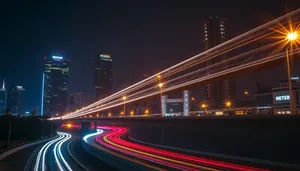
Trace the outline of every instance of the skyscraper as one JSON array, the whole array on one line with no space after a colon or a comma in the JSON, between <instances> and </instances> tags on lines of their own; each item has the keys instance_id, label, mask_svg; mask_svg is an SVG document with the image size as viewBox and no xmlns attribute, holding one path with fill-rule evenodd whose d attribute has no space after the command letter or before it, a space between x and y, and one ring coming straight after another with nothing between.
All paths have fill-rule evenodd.
<instances>
[{"instance_id":1,"label":"skyscraper","mask_svg":"<svg viewBox=\"0 0 300 171\"><path fill-rule=\"evenodd\" d=\"M6 109L7 105L7 91L5 85L5 81L3 80L2 88L0 90L0 114L4 113L3 111Z\"/></svg>"},{"instance_id":2,"label":"skyscraper","mask_svg":"<svg viewBox=\"0 0 300 171\"><path fill-rule=\"evenodd\" d=\"M64 59L64 56L59 54L54 54L56 55L52 55L49 57L45 57L44 73L43 80L44 80L43 85L44 85L43 92L43 114L50 116L58 113L61 114L65 113L67 105L67 95L68 87L67 89L68 82L69 64L69 60Z\"/></svg>"},{"instance_id":3,"label":"skyscraper","mask_svg":"<svg viewBox=\"0 0 300 171\"><path fill-rule=\"evenodd\" d=\"M14 115L23 115L25 113L24 108L24 98L25 88L24 90L23 86L10 86L8 89L7 104L8 109L10 109L11 114Z\"/></svg>"},{"instance_id":4,"label":"skyscraper","mask_svg":"<svg viewBox=\"0 0 300 171\"><path fill-rule=\"evenodd\" d=\"M220 81L216 81L212 83L205 86L204 91L204 95L210 109L224 108L225 101L233 101L235 97L235 81L233 80L222 80ZM229 24L227 20L217 16L215 17L211 17L206 20L203 27L204 27L204 39L203 41L205 50L209 49L228 40L229 38L229 34L230 28ZM226 53L206 62L206 66L208 66L219 62L227 58L227 57Z\"/></svg>"},{"instance_id":5,"label":"skyscraper","mask_svg":"<svg viewBox=\"0 0 300 171\"><path fill-rule=\"evenodd\" d=\"M110 55L101 53L94 56L94 73L93 83L94 101L95 101L99 100L111 94L112 92L112 59Z\"/></svg>"},{"instance_id":6,"label":"skyscraper","mask_svg":"<svg viewBox=\"0 0 300 171\"><path fill-rule=\"evenodd\" d=\"M70 96L68 107L68 111L72 112L73 111L78 110L76 109L80 109L84 106L83 105L84 94L81 92L77 93L72 93Z\"/></svg>"}]
</instances>

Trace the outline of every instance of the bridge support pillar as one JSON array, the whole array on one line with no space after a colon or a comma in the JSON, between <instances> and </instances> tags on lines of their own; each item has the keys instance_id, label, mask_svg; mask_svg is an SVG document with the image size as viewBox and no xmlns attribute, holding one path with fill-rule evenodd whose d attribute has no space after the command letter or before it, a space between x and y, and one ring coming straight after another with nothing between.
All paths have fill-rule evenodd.
<instances>
[{"instance_id":1,"label":"bridge support pillar","mask_svg":"<svg viewBox=\"0 0 300 171\"><path fill-rule=\"evenodd\" d=\"M163 95L165 96L161 96L161 112L162 116L166 116L166 104L168 97L167 95Z\"/></svg>"},{"instance_id":2,"label":"bridge support pillar","mask_svg":"<svg viewBox=\"0 0 300 171\"><path fill-rule=\"evenodd\" d=\"M183 93L183 116L188 116L190 111L190 97L189 92L188 90L184 90Z\"/></svg>"},{"instance_id":3,"label":"bridge support pillar","mask_svg":"<svg viewBox=\"0 0 300 171\"><path fill-rule=\"evenodd\" d=\"M94 131L97 131L97 126L98 126L97 122L94 122Z\"/></svg>"},{"instance_id":4,"label":"bridge support pillar","mask_svg":"<svg viewBox=\"0 0 300 171\"><path fill-rule=\"evenodd\" d=\"M81 122L80 125L81 123L80 134L83 135L87 134L90 130L90 123L86 122Z\"/></svg>"}]
</instances>

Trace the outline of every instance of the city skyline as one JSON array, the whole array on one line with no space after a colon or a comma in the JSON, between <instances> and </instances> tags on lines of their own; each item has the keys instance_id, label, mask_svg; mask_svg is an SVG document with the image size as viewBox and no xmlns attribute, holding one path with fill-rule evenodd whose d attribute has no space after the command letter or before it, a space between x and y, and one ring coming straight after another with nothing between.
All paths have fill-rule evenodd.
<instances>
[{"instance_id":1,"label":"city skyline","mask_svg":"<svg viewBox=\"0 0 300 171\"><path fill-rule=\"evenodd\" d=\"M109 19L115 19L119 13L112 15L110 10L104 12L108 14L107 18L102 18L104 22L102 25L96 25L102 29L94 30L89 34L85 27L80 27L85 31L79 32L84 35L78 37L74 36L79 30L72 30L69 35L63 37L68 39L64 40L58 37L65 33L64 27L71 26L75 24L71 19L70 23L65 22L71 16L61 17L60 13L55 13L49 20L51 24L57 20L61 25L62 31L57 31L54 26L47 29L39 29L36 36L55 30L57 34L50 38L45 35L45 40L50 40L49 43L40 42L35 39L29 41L26 37L22 36L12 37L13 39L18 37L21 39L19 44L15 48L19 49L18 52L8 53L8 51L3 49L4 60L10 63L10 58L18 61L15 67L20 67L24 63L29 65L19 72L15 73L4 65L1 66L0 78L4 78L13 83L17 82L22 84L31 95L26 100L27 106L35 106L40 104L40 87L42 67L41 66L43 56L54 49L63 49L68 55L72 57L72 66L70 70L70 84L69 88L70 92L83 92L88 95L87 99L92 100L92 72L91 68L93 59L86 56L92 56L94 50L102 50L116 57L114 61L115 70L114 75L116 82L114 86L115 91L130 85L132 81L125 81L123 73L128 73L127 80L132 80L135 82L141 79L142 74L136 72L137 66L141 66L142 72L151 75L162 69L185 59L202 51L201 47L202 41L202 34L200 29L205 18L211 15L220 15L230 19L234 29L234 36L248 30L265 21L285 13L285 6L283 3L271 1L274 3L268 7L263 6L257 9L257 4L253 3L245 12L251 9L255 9L264 15L256 23L254 12L245 16L244 21L240 20L235 16L237 11L225 11L226 4L220 4L210 11L192 12L186 12L190 9L198 8L201 9L201 4L186 4L187 9L182 9L182 13L176 14L172 13L180 4L157 3L152 6L159 7L157 11L152 11L152 7L144 6L141 4L136 4L124 19L129 25L116 29L115 24L109 22ZM35 29L27 24L22 24L21 33L31 33ZM44 14L37 9L40 7L47 10L45 6L39 5L26 4L33 10L33 13ZM157 24L158 29L147 29L147 23ZM289 1L286 6L291 9L295 6L295 2ZM93 46L80 46L81 42L89 42ZM30 20L35 18L32 15L24 16L24 20ZM155 65L150 62L159 59L165 59ZM8 43L3 48L11 50L13 46ZM102 37L101 41L93 38L92 34ZM41 23L43 27L47 24L38 20L32 24ZM97 16L85 24L91 25L91 21L97 21ZM177 22L182 23L180 27L176 28L174 27ZM66 14L77 14L75 9ZM114 10L121 8L123 4L115 6ZM22 19L23 17L12 15L11 17ZM169 15L163 12L165 10L170 11ZM137 31L134 33L128 31L131 29ZM162 18L155 21L160 14ZM88 17L92 14L87 14L82 17ZM178 16L176 22L172 18ZM243 4L235 4L238 6L243 7ZM224 5L224 10L218 11ZM97 13L99 19L103 16ZM175 50L171 53L168 49ZM108 31L112 28L115 28L113 31ZM170 33L169 28L174 29ZM80 84L85 81L87 84ZM138 17L138 13L143 14ZM96 9L92 8L94 13ZM146 20L140 20L146 17ZM101 27L106 25L110 27ZM28 45L23 47L24 43ZM73 6L77 7L78 3ZM168 45L165 47L161 44ZM175 35L176 39L172 39ZM21 51L24 55L20 55ZM8 22L9 25L13 24Z\"/></svg>"}]
</instances>

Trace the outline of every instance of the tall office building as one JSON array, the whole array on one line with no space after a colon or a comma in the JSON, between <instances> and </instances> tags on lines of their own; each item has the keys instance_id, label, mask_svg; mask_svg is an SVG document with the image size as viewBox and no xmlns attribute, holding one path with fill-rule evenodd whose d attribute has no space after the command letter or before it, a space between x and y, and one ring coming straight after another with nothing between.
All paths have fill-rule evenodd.
<instances>
[{"instance_id":1,"label":"tall office building","mask_svg":"<svg viewBox=\"0 0 300 171\"><path fill-rule=\"evenodd\" d=\"M21 115L25 114L24 107L24 98L25 88L24 90L23 86L10 86L8 89L7 103L7 107L10 111L12 115Z\"/></svg>"},{"instance_id":2,"label":"tall office building","mask_svg":"<svg viewBox=\"0 0 300 171\"><path fill-rule=\"evenodd\" d=\"M101 53L94 56L94 73L93 83L94 101L95 101L99 100L111 94L112 92L112 59L110 55Z\"/></svg>"},{"instance_id":3,"label":"tall office building","mask_svg":"<svg viewBox=\"0 0 300 171\"><path fill-rule=\"evenodd\" d=\"M3 80L2 88L0 90L0 114L3 114L5 109L6 109L7 105L7 91L5 85L5 81Z\"/></svg>"},{"instance_id":4,"label":"tall office building","mask_svg":"<svg viewBox=\"0 0 300 171\"><path fill-rule=\"evenodd\" d=\"M84 106L83 105L84 94L81 92L77 93L73 93L70 95L68 107L68 111L71 112L76 111L74 110L80 109Z\"/></svg>"},{"instance_id":5,"label":"tall office building","mask_svg":"<svg viewBox=\"0 0 300 171\"><path fill-rule=\"evenodd\" d=\"M212 83L205 86L204 91L204 95L210 109L213 109L224 108L225 101L230 100L230 101L234 101L235 97L235 81L233 80L223 80L219 81L216 81ZM204 39L203 41L205 50L209 49L228 40L229 38L229 34L230 28L229 24L227 20L217 16L215 17L211 17L206 20L203 27L204 27ZM205 65L208 66L219 62L227 58L227 54L225 54L217 57L211 60L208 60Z\"/></svg>"},{"instance_id":6,"label":"tall office building","mask_svg":"<svg viewBox=\"0 0 300 171\"><path fill-rule=\"evenodd\" d=\"M42 107L43 113L42 115L46 115L51 116L57 114L62 114L66 112L67 102L67 95L68 87L67 89L68 82L69 64L69 60L64 59L64 56L59 54L54 54L56 55L52 55L49 57L45 57L44 73L43 78L43 93L42 97L43 101Z\"/></svg>"}]
</instances>

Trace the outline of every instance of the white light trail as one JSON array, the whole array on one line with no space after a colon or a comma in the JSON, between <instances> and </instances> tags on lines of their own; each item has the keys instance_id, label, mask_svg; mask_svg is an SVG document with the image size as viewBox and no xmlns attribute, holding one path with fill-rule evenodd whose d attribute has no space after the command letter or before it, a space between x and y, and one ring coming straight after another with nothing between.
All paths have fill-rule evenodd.
<instances>
[{"instance_id":1,"label":"white light trail","mask_svg":"<svg viewBox=\"0 0 300 171\"><path fill-rule=\"evenodd\" d=\"M157 95L159 95L160 91L156 84L157 84L157 75L160 75L165 86L162 90L163 93L176 90L188 86L215 78L221 76L252 67L268 63L285 57L284 53L273 54L274 50L278 44L278 40L274 40L269 37L275 36L276 32L271 28L278 26L278 22L283 26L288 26L287 18L292 20L299 21L299 17L300 9L297 10L271 21L221 44L203 52L186 60L164 70L152 76L107 97L87 106L86 107L65 116L53 118L54 119L69 119L113 108L121 105ZM125 103L122 99L122 95L126 95L127 99ZM207 64L213 59L218 61L212 64ZM299 53L299 49L294 49L294 54ZM237 49L239 48L244 48L241 50Z\"/></svg>"},{"instance_id":2,"label":"white light trail","mask_svg":"<svg viewBox=\"0 0 300 171\"><path fill-rule=\"evenodd\" d=\"M103 130L99 129L98 128L96 133L92 133L87 135L83 137L83 140L87 143L88 143L88 139L91 137L102 134L103 132Z\"/></svg>"},{"instance_id":3,"label":"white light trail","mask_svg":"<svg viewBox=\"0 0 300 171\"><path fill-rule=\"evenodd\" d=\"M56 164L57 164L58 168L60 171L64 171L65 170L61 163L61 160L63 164L67 169L68 171L72 171L72 170L69 165L66 161L62 154L61 149L62 144L69 140L71 138L71 134L61 132L57 132L59 136L45 144L40 150L37 156L35 165L34 170L35 171L40 171L38 170L45 171L46 169L46 165L45 160L46 162L46 156L48 149L51 145L55 144L53 151Z\"/></svg>"},{"instance_id":4,"label":"white light trail","mask_svg":"<svg viewBox=\"0 0 300 171\"><path fill-rule=\"evenodd\" d=\"M62 135L58 135L60 136L56 138L55 139L50 141L43 146L40 150L37 156L35 165L34 170L35 171L41 170L40 169L40 162L42 159L42 170L45 170L45 155L49 147L50 146L54 143L58 141L64 137Z\"/></svg>"},{"instance_id":5,"label":"white light trail","mask_svg":"<svg viewBox=\"0 0 300 171\"><path fill-rule=\"evenodd\" d=\"M62 154L61 149L62 144L69 140L71 138L71 134L60 132L57 133L60 134L64 136L64 138L60 140L60 141L55 144L53 151L55 159L55 161L60 171L64 171L64 169L62 165L61 164L60 160L62 161L64 165L67 169L67 170L72 171L71 167L69 165L66 161Z\"/></svg>"}]
</instances>

